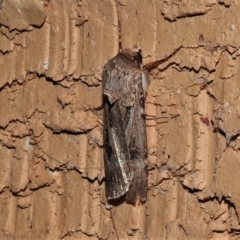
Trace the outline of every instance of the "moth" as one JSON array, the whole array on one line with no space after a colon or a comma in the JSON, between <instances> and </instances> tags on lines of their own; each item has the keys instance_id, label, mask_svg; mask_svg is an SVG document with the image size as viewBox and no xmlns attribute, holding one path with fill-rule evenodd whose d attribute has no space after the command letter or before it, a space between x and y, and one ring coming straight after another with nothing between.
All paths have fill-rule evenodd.
<instances>
[{"instance_id":1,"label":"moth","mask_svg":"<svg viewBox=\"0 0 240 240\"><path fill-rule=\"evenodd\" d=\"M106 186L106 194L108 201L115 200L120 198L126 194L126 201L134 204L137 202L143 203L146 199L147 191L147 146L145 116L145 109L144 105L149 77L148 72L167 60L173 56L182 46L178 48L169 56L161 60L143 66L142 59L141 50L137 44L132 48L128 48L124 49L113 58L108 61L104 67L102 76L103 82L104 110L104 142L105 148L104 159Z\"/></svg>"},{"instance_id":2,"label":"moth","mask_svg":"<svg viewBox=\"0 0 240 240\"><path fill-rule=\"evenodd\" d=\"M141 49L136 45L132 48L128 48L124 49L113 58L109 60L103 69L103 84L104 106L104 141L105 147L104 160L106 184L106 195L108 200L114 200L126 195L126 200L131 203L135 203L138 201L142 203L146 200L147 188L147 170L146 166L147 160L147 147L144 103L148 81L148 72L143 68L142 61Z\"/></svg>"}]
</instances>

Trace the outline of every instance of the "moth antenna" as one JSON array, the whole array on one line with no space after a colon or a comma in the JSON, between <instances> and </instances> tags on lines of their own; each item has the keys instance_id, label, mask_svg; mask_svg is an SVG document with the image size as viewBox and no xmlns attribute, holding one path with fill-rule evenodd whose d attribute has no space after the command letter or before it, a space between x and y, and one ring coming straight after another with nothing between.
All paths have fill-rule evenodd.
<instances>
[{"instance_id":1,"label":"moth antenna","mask_svg":"<svg viewBox=\"0 0 240 240\"><path fill-rule=\"evenodd\" d=\"M156 68L163 63L167 61L177 53L183 46L182 45L175 50L169 55L164 58L163 59L152 62L149 63L144 66L144 69L148 70L149 71L150 71Z\"/></svg>"}]
</instances>

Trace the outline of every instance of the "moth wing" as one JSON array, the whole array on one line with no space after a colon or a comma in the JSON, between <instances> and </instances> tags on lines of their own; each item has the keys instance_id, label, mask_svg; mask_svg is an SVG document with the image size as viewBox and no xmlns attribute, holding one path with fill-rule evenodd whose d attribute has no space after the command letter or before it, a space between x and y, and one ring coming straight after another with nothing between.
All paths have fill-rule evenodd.
<instances>
[{"instance_id":1,"label":"moth wing","mask_svg":"<svg viewBox=\"0 0 240 240\"><path fill-rule=\"evenodd\" d=\"M120 56L117 56L109 61L105 66L103 70L103 93L105 98L104 117L104 137L105 147L104 160L106 184L106 193L108 200L116 199L126 194L131 184L133 175L131 161L125 133L125 127L126 123L124 121L127 109L123 104L122 100L124 89L126 89L126 76L121 67L122 60Z\"/></svg>"},{"instance_id":2,"label":"moth wing","mask_svg":"<svg viewBox=\"0 0 240 240\"><path fill-rule=\"evenodd\" d=\"M117 101L120 97L121 87L122 87L120 82L119 84L119 69L115 66L117 66L117 57L116 57L112 59L104 66L103 73L103 94L108 97L107 98L110 104L112 104Z\"/></svg>"},{"instance_id":3,"label":"moth wing","mask_svg":"<svg viewBox=\"0 0 240 240\"><path fill-rule=\"evenodd\" d=\"M108 99L110 104L112 104L117 101L119 100L121 101L120 105L122 105L125 107L132 106L135 100L134 97L135 93L134 92L134 87L136 78L133 73L134 72L133 67L129 66L122 58L119 54L117 56L110 60L109 61L104 67L103 72L103 93ZM142 74L137 70L138 74Z\"/></svg>"},{"instance_id":4,"label":"moth wing","mask_svg":"<svg viewBox=\"0 0 240 240\"><path fill-rule=\"evenodd\" d=\"M105 122L106 126L105 130L105 145L104 164L105 168L106 188L106 193L108 200L116 199L126 194L129 189L130 185L132 181L132 170L129 153L127 146L125 134L118 101L111 105L108 101L105 105Z\"/></svg>"},{"instance_id":5,"label":"moth wing","mask_svg":"<svg viewBox=\"0 0 240 240\"><path fill-rule=\"evenodd\" d=\"M146 132L145 115L144 108L145 110L144 104L145 96L143 87L141 83L141 76L139 76L138 85L136 85L136 89L135 96L137 100L134 103L130 110L129 118L125 129L126 139L128 139L128 148L130 152L130 157L132 161L133 174L133 178L132 183L126 196L127 201L134 203L138 201L142 203L146 200L147 190L147 170L146 166L147 160L147 147Z\"/></svg>"}]
</instances>

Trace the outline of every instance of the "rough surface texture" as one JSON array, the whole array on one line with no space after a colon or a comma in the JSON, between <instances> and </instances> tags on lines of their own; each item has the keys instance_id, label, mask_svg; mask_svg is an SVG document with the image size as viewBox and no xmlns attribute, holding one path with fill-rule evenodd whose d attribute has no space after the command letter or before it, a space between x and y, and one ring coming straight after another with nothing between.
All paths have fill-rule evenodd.
<instances>
[{"instance_id":1,"label":"rough surface texture","mask_svg":"<svg viewBox=\"0 0 240 240\"><path fill-rule=\"evenodd\" d=\"M239 186L240 158L240 106L240 33L240 2L236 0L191 0L139 1L44 0L0 0L0 201L0 239L167 239L239 239L240 190ZM145 205L135 206L124 203L112 208L106 203L104 182L102 126L103 115L102 104L102 69L104 64L117 53L119 44L118 20L122 23L122 47L131 47L137 42L142 48L145 63L162 59L181 46L180 51L152 72L146 103L149 170L148 196Z\"/></svg>"}]
</instances>

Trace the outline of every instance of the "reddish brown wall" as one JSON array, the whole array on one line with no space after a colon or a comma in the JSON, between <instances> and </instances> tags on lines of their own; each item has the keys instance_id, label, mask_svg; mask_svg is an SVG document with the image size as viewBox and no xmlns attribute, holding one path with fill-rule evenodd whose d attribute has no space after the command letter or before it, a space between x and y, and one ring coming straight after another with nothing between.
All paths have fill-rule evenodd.
<instances>
[{"instance_id":1,"label":"reddish brown wall","mask_svg":"<svg viewBox=\"0 0 240 240\"><path fill-rule=\"evenodd\" d=\"M240 164L239 152L240 143L237 135L240 131L240 74L239 70L240 40L240 2L235 0L163 1L145 0L96 1L58 0L33 1L1 0L0 5L0 180L0 239L167 239L236 239L239 232L240 194L239 180ZM105 197L102 138L102 82L101 73L103 65L118 52L119 43L118 26L119 19L121 24L122 47L132 47L136 42L142 47L144 63L162 59L181 46L180 50L166 62L151 72L151 80L146 101L148 148L149 156L149 187L147 202L141 206L133 206L124 203L109 210Z\"/></svg>"}]
</instances>

